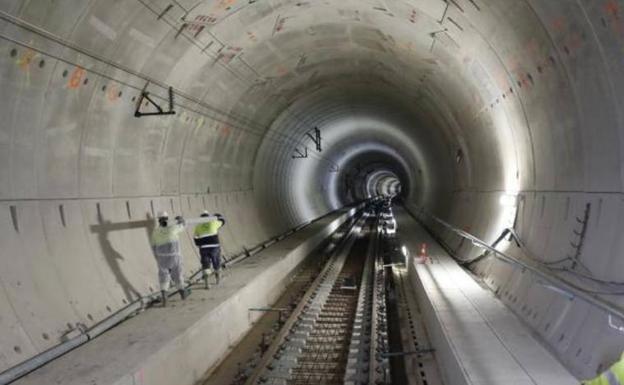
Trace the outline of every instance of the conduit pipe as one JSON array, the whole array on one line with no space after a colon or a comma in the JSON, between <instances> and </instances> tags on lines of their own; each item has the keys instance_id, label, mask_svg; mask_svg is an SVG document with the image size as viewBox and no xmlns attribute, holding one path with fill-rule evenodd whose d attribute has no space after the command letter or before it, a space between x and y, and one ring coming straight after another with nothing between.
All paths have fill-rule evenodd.
<instances>
[{"instance_id":1,"label":"conduit pipe","mask_svg":"<svg viewBox=\"0 0 624 385\"><path fill-rule=\"evenodd\" d=\"M104 320L78 335L54 347L43 352L20 364L0 373L0 385L6 385L43 366L49 362L80 346L93 339L132 316L143 311L154 301L156 294L143 297L136 300Z\"/></svg>"}]
</instances>

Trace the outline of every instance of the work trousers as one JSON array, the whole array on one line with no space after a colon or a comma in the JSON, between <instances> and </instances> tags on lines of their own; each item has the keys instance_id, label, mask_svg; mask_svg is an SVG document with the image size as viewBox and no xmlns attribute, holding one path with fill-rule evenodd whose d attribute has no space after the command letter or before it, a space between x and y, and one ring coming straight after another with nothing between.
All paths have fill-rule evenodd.
<instances>
[{"instance_id":1,"label":"work trousers","mask_svg":"<svg viewBox=\"0 0 624 385\"><path fill-rule=\"evenodd\" d=\"M212 264L212 269L216 272L220 270L220 266L221 252L220 247L206 247L200 248L201 262L203 270L209 269Z\"/></svg>"},{"instance_id":2,"label":"work trousers","mask_svg":"<svg viewBox=\"0 0 624 385\"><path fill-rule=\"evenodd\" d=\"M182 257L179 253L172 255L163 255L157 256L159 282L161 290L168 290L169 288L170 280L174 282L178 289L184 289L183 277Z\"/></svg>"}]
</instances>

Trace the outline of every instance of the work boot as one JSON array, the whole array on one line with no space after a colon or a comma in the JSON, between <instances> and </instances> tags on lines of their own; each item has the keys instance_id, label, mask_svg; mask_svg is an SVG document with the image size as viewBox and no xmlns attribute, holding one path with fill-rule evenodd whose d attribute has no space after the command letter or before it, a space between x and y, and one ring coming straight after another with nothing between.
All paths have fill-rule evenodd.
<instances>
[{"instance_id":1,"label":"work boot","mask_svg":"<svg viewBox=\"0 0 624 385\"><path fill-rule=\"evenodd\" d=\"M167 305L167 294L166 290L161 290L161 297L162 307L166 307Z\"/></svg>"},{"instance_id":2,"label":"work boot","mask_svg":"<svg viewBox=\"0 0 624 385\"><path fill-rule=\"evenodd\" d=\"M191 292L191 289L189 288L185 289L180 289L179 292L182 300L186 300L186 299Z\"/></svg>"},{"instance_id":3,"label":"work boot","mask_svg":"<svg viewBox=\"0 0 624 385\"><path fill-rule=\"evenodd\" d=\"M202 276L202 278L204 282L204 286L205 290L209 290L210 286L209 287L208 275L204 273Z\"/></svg>"}]
</instances>

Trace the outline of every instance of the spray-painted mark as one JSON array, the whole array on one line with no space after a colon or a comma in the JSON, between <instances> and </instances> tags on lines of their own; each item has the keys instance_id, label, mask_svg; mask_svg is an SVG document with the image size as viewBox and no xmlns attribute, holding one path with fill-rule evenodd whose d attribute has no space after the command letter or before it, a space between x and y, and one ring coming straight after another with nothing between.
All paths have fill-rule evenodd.
<instances>
[{"instance_id":1,"label":"spray-painted mark","mask_svg":"<svg viewBox=\"0 0 624 385\"><path fill-rule=\"evenodd\" d=\"M553 29L560 37L558 40L558 44L562 49L566 56L570 56L572 55L581 48L585 39L584 33L583 33L573 26L566 22L563 17L554 18L551 24Z\"/></svg>"},{"instance_id":2,"label":"spray-painted mark","mask_svg":"<svg viewBox=\"0 0 624 385\"><path fill-rule=\"evenodd\" d=\"M145 383L144 368L142 368L137 372L135 374L135 384L138 385L144 385Z\"/></svg>"},{"instance_id":3,"label":"spray-painted mark","mask_svg":"<svg viewBox=\"0 0 624 385\"><path fill-rule=\"evenodd\" d=\"M231 132L231 127L228 125L226 124L221 127L221 135L225 137L226 136L228 136Z\"/></svg>"},{"instance_id":4,"label":"spray-painted mark","mask_svg":"<svg viewBox=\"0 0 624 385\"><path fill-rule=\"evenodd\" d=\"M197 38L202 31L208 26L213 25L217 22L217 17L211 14L209 15L198 15L191 21L187 22L182 26L181 31L185 30L194 37Z\"/></svg>"},{"instance_id":5,"label":"spray-painted mark","mask_svg":"<svg viewBox=\"0 0 624 385\"><path fill-rule=\"evenodd\" d=\"M37 54L34 50L30 49L27 49L22 56L18 59L17 64L22 71L27 72L29 71L31 62L35 58Z\"/></svg>"},{"instance_id":6,"label":"spray-painted mark","mask_svg":"<svg viewBox=\"0 0 624 385\"><path fill-rule=\"evenodd\" d=\"M115 83L111 83L107 89L107 99L111 102L116 102L119 98L119 90Z\"/></svg>"},{"instance_id":7,"label":"spray-painted mark","mask_svg":"<svg viewBox=\"0 0 624 385\"><path fill-rule=\"evenodd\" d=\"M561 33L565 32L566 28L566 23L564 18L562 17L558 17L554 19L553 19L551 23L553 30L559 33Z\"/></svg>"},{"instance_id":8,"label":"spray-painted mark","mask_svg":"<svg viewBox=\"0 0 624 385\"><path fill-rule=\"evenodd\" d=\"M278 76L278 77L283 76L285 76L289 72L288 68L282 65L278 65L276 68L276 72Z\"/></svg>"},{"instance_id":9,"label":"spray-painted mark","mask_svg":"<svg viewBox=\"0 0 624 385\"><path fill-rule=\"evenodd\" d=\"M83 76L86 74L86 70L80 67L76 67L73 71L67 84L68 89L75 89L79 87L82 81Z\"/></svg>"},{"instance_id":10,"label":"spray-painted mark","mask_svg":"<svg viewBox=\"0 0 624 385\"><path fill-rule=\"evenodd\" d=\"M610 24L613 31L616 35L621 38L624 34L624 25L620 16L620 6L617 1L613 0L609 0L604 4L603 9L606 19L604 22Z\"/></svg>"},{"instance_id":11,"label":"spray-painted mark","mask_svg":"<svg viewBox=\"0 0 624 385\"><path fill-rule=\"evenodd\" d=\"M281 17L281 15L278 15L275 22L273 29L272 34L273 35L282 31L285 29L285 21L292 17Z\"/></svg>"},{"instance_id":12,"label":"spray-painted mark","mask_svg":"<svg viewBox=\"0 0 624 385\"><path fill-rule=\"evenodd\" d=\"M609 14L614 17L614 18L619 19L619 13L620 9L619 8L619 4L614 0L609 0L604 4L603 8L605 12L605 13Z\"/></svg>"},{"instance_id":13,"label":"spray-painted mark","mask_svg":"<svg viewBox=\"0 0 624 385\"><path fill-rule=\"evenodd\" d=\"M224 10L230 10L232 5L236 4L236 0L221 0L219 1L218 1L215 8L219 10L223 9Z\"/></svg>"},{"instance_id":14,"label":"spray-painted mark","mask_svg":"<svg viewBox=\"0 0 624 385\"><path fill-rule=\"evenodd\" d=\"M532 59L536 59L540 56L539 51L539 47L536 40L534 39L530 39L527 43L524 48L525 54Z\"/></svg>"},{"instance_id":15,"label":"spray-painted mark","mask_svg":"<svg viewBox=\"0 0 624 385\"><path fill-rule=\"evenodd\" d=\"M227 64L231 62L234 58L242 52L242 47L226 46L220 50L218 55L216 56L215 61L216 62L220 60L224 63Z\"/></svg>"}]
</instances>

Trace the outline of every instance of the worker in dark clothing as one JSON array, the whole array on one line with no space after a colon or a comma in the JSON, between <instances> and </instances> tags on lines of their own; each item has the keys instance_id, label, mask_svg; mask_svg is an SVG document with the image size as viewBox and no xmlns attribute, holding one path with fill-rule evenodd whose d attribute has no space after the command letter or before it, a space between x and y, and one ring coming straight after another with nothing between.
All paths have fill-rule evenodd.
<instances>
[{"instance_id":1,"label":"worker in dark clothing","mask_svg":"<svg viewBox=\"0 0 624 385\"><path fill-rule=\"evenodd\" d=\"M202 276L206 289L209 289L208 278L208 272L211 266L216 278L216 282L218 285L220 280L221 254L221 249L218 234L219 230L225 223L224 217L220 214L215 214L215 216L203 223L196 226L194 232L194 239L195 243L199 248L203 273ZM204 218L210 218L209 212L204 211L200 216Z\"/></svg>"}]
</instances>

